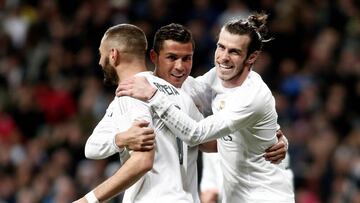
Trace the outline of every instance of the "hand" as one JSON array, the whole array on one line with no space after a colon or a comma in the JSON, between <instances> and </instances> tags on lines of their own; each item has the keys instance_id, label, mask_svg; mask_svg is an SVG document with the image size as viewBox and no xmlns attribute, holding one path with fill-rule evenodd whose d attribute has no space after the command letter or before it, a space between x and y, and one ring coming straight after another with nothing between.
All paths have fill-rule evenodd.
<instances>
[{"instance_id":1,"label":"hand","mask_svg":"<svg viewBox=\"0 0 360 203\"><path fill-rule=\"evenodd\" d=\"M279 130L275 133L277 133L278 141L277 143L269 148L264 152L266 152L264 156L266 160L271 162L272 163L277 164L279 163L285 158L288 147L287 145L287 141L284 135L281 130Z\"/></svg>"},{"instance_id":2,"label":"hand","mask_svg":"<svg viewBox=\"0 0 360 203\"><path fill-rule=\"evenodd\" d=\"M217 203L218 201L218 190L216 189L208 189L206 190L201 192L200 194L200 198L202 203Z\"/></svg>"},{"instance_id":3,"label":"hand","mask_svg":"<svg viewBox=\"0 0 360 203\"><path fill-rule=\"evenodd\" d=\"M149 123L149 122L142 120L140 121L134 121L132 125L127 131L120 133L119 132L116 136L116 144L121 148L125 147L125 146L132 150L137 151L148 151L153 149L154 148L155 140L155 135L153 129L148 127Z\"/></svg>"},{"instance_id":4,"label":"hand","mask_svg":"<svg viewBox=\"0 0 360 203\"><path fill-rule=\"evenodd\" d=\"M119 96L128 96L144 101L146 101L152 98L152 96L156 93L157 89L154 87L150 85L150 84L145 77L139 77L134 76L124 81L119 84L116 90L116 95Z\"/></svg>"}]
</instances>

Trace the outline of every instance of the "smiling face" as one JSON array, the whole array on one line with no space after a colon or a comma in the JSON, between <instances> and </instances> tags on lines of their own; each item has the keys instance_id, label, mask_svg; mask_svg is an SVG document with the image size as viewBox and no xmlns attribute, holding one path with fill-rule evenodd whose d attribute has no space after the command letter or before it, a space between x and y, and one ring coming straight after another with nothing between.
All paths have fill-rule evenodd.
<instances>
[{"instance_id":1,"label":"smiling face","mask_svg":"<svg viewBox=\"0 0 360 203\"><path fill-rule=\"evenodd\" d=\"M224 29L222 29L220 33L218 42L217 43L217 47L215 53L215 64L218 77L222 80L222 84L226 87L232 87L239 86L245 79L249 71L257 56L257 53L253 53L247 57L248 46L250 42L250 36L246 35L233 34Z\"/></svg>"},{"instance_id":2,"label":"smiling face","mask_svg":"<svg viewBox=\"0 0 360 203\"><path fill-rule=\"evenodd\" d=\"M191 71L192 65L193 51L193 47L191 42L186 43L182 43L171 40L164 40L162 47L157 54L154 50L151 50L150 56L152 61L155 65L156 69L154 70L155 75L165 80L173 85L178 88L180 88L185 80L189 75Z\"/></svg>"}]
</instances>

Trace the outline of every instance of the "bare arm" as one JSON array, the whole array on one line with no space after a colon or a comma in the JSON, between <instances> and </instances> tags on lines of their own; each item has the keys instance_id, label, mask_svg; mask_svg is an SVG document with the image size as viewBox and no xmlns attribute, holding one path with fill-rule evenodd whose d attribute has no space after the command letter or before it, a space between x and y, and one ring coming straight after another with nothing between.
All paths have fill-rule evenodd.
<instances>
[{"instance_id":1,"label":"bare arm","mask_svg":"<svg viewBox=\"0 0 360 203\"><path fill-rule=\"evenodd\" d=\"M128 188L137 181L147 172L152 169L154 158L154 149L149 151L139 152L135 151L132 153L130 158L125 162L121 168L117 170L115 174L103 182L94 189L93 193L99 202L103 202L109 199ZM74 203L84 203L89 202L83 197L78 200Z\"/></svg>"},{"instance_id":2,"label":"bare arm","mask_svg":"<svg viewBox=\"0 0 360 203\"><path fill-rule=\"evenodd\" d=\"M217 152L217 141L215 140L212 141L200 144L199 146L199 150L202 150L200 151L208 153Z\"/></svg>"},{"instance_id":3,"label":"bare arm","mask_svg":"<svg viewBox=\"0 0 360 203\"><path fill-rule=\"evenodd\" d=\"M154 132L152 128L148 127L149 123L149 122L142 120L140 121L134 121L132 125L127 131L120 133L116 134L115 140L115 144L120 148L122 148L126 147L129 149L136 151L146 151L150 150L154 148L155 140L155 136Z\"/></svg>"},{"instance_id":4,"label":"bare arm","mask_svg":"<svg viewBox=\"0 0 360 203\"><path fill-rule=\"evenodd\" d=\"M116 153L122 151L126 147L131 150L142 151L150 150L154 148L155 137L154 132L152 128L148 127L149 122L142 120L140 121L134 121L131 127L127 130L122 132L116 133L116 129L102 121L99 122L92 134L88 139L85 146L85 156L90 159L103 159Z\"/></svg>"},{"instance_id":5,"label":"bare arm","mask_svg":"<svg viewBox=\"0 0 360 203\"><path fill-rule=\"evenodd\" d=\"M208 189L204 191L201 191L200 194L200 198L202 203L216 203L218 202L219 190L217 189Z\"/></svg>"},{"instance_id":6,"label":"bare arm","mask_svg":"<svg viewBox=\"0 0 360 203\"><path fill-rule=\"evenodd\" d=\"M197 129L198 124L191 120L185 119L185 124L183 125L179 122L175 122L182 118L186 118L185 114L184 116L180 116L176 119L168 119L169 122L174 125L174 121L177 126L173 130L185 129L179 133L189 133L192 137L182 137L182 139L190 145L198 144L206 140L210 140L221 136L221 134L229 134L231 130L227 128L227 124L223 121L226 119L219 119L215 117L207 118L212 120L213 126L202 126L201 129L207 128L207 130L211 128L215 130L212 132L217 132L222 131L219 133L215 133L204 138L199 139L200 135L195 132L189 132L188 129ZM128 95L144 101L150 100L155 94L157 90L152 86L148 82L145 78L137 77L138 78L133 78L120 84L117 89L117 96ZM287 141L285 136L281 136L281 130L278 134L279 141L271 147L266 151L265 158L273 163L278 163L285 158L286 153L287 149ZM161 102L162 109L157 109L157 112L166 112L166 115L174 116L174 115L179 113L179 111L171 106L171 104L166 100L160 100L159 105ZM199 147L206 151L214 151L207 148L205 144ZM217 115L218 117L221 115Z\"/></svg>"}]
</instances>

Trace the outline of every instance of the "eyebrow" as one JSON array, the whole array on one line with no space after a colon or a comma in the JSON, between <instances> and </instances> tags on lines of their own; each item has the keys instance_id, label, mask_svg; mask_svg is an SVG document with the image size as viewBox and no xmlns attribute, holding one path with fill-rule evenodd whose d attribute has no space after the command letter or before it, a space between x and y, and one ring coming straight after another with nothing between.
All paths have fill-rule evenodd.
<instances>
[{"instance_id":1,"label":"eyebrow","mask_svg":"<svg viewBox=\"0 0 360 203\"><path fill-rule=\"evenodd\" d=\"M244 52L240 49L232 48L230 48L229 51L230 52L234 51L240 53Z\"/></svg>"},{"instance_id":2,"label":"eyebrow","mask_svg":"<svg viewBox=\"0 0 360 203\"><path fill-rule=\"evenodd\" d=\"M230 51L229 52L235 51L240 53L244 52L240 49L234 48L226 48ZM226 46L219 42L218 41L217 45L222 47L226 47Z\"/></svg>"}]
</instances>

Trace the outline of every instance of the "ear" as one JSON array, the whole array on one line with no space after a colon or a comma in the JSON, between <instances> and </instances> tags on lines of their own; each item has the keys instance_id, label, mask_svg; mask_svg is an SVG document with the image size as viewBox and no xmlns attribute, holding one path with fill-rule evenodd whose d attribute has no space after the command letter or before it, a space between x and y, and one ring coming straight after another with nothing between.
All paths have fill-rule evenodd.
<instances>
[{"instance_id":1,"label":"ear","mask_svg":"<svg viewBox=\"0 0 360 203\"><path fill-rule=\"evenodd\" d=\"M150 53L150 58L152 62L156 67L157 65L157 61L158 55L153 48L152 50L151 48Z\"/></svg>"},{"instance_id":2,"label":"ear","mask_svg":"<svg viewBox=\"0 0 360 203\"><path fill-rule=\"evenodd\" d=\"M119 64L120 56L120 54L118 50L114 48L113 47L110 51L109 57L109 61L110 65L114 66L115 67Z\"/></svg>"},{"instance_id":3,"label":"ear","mask_svg":"<svg viewBox=\"0 0 360 203\"><path fill-rule=\"evenodd\" d=\"M256 51L254 52L248 56L247 61L246 59L246 64L250 65L251 66L254 64L260 53L260 51Z\"/></svg>"}]
</instances>

